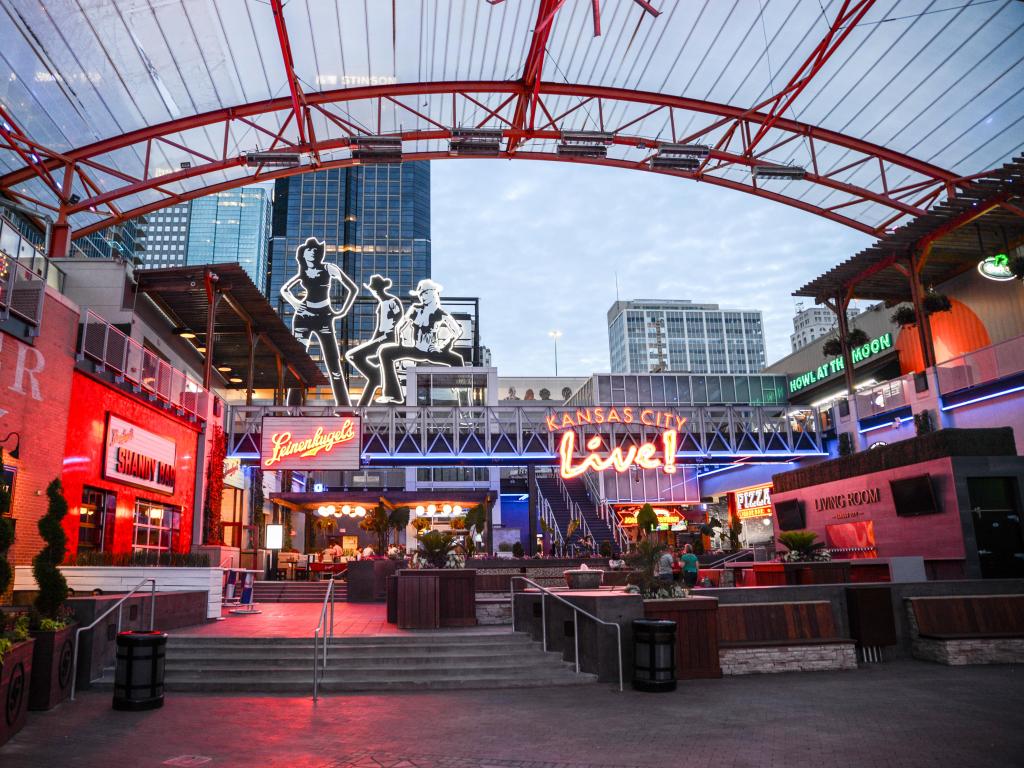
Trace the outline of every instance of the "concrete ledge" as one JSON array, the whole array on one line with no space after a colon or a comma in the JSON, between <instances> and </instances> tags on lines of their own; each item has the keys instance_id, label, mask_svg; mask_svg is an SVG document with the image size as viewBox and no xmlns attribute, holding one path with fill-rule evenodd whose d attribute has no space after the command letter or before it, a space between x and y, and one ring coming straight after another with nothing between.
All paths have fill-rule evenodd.
<instances>
[{"instance_id":1,"label":"concrete ledge","mask_svg":"<svg viewBox=\"0 0 1024 768\"><path fill-rule=\"evenodd\" d=\"M855 646L852 640L844 643L810 644L783 646L739 647L721 647L718 652L723 675L766 674L794 672L852 670L857 668Z\"/></svg>"},{"instance_id":2,"label":"concrete ledge","mask_svg":"<svg viewBox=\"0 0 1024 768\"><path fill-rule=\"evenodd\" d=\"M984 664L1018 664L1024 662L1024 638L981 638L946 640L919 637L912 642L912 653L915 658L952 666L958 666Z\"/></svg>"}]
</instances>

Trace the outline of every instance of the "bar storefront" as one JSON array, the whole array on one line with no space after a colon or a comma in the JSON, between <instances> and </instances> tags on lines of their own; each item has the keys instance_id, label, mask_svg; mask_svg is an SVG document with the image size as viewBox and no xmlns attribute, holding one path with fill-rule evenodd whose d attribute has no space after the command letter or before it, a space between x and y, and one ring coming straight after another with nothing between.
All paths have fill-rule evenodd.
<instances>
[{"instance_id":1,"label":"bar storefront","mask_svg":"<svg viewBox=\"0 0 1024 768\"><path fill-rule=\"evenodd\" d=\"M62 477L69 513L63 522L68 536L68 560L89 551L121 555L134 552L157 554L166 552L187 553L191 548L196 469L195 459L200 432L197 425L76 370L72 384L72 407L67 426L67 448Z\"/></svg>"}]
</instances>

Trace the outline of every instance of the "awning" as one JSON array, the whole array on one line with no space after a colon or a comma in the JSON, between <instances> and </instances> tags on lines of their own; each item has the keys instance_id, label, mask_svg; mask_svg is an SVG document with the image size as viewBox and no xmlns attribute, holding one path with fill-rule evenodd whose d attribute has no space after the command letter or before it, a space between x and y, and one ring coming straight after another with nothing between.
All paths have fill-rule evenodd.
<instances>
[{"instance_id":1,"label":"awning","mask_svg":"<svg viewBox=\"0 0 1024 768\"><path fill-rule=\"evenodd\" d=\"M212 276L210 284L219 296L215 310L211 365L229 388L246 389L251 337L256 343L253 358L252 388L300 387L304 388L328 384L322 370L288 328L242 267L237 262L213 265L137 271L139 290L150 297L175 325L179 334L195 334L189 341L199 349L211 349L207 334L210 303L207 291L206 273ZM280 363L282 380L277 377Z\"/></svg>"},{"instance_id":2,"label":"awning","mask_svg":"<svg viewBox=\"0 0 1024 768\"><path fill-rule=\"evenodd\" d=\"M435 489L416 491L361 491L283 492L270 494L270 500L287 508L298 511L311 510L323 506L361 505L369 508L381 504L388 508L425 506L433 504L440 508L445 504L458 505L467 510L495 496L496 492L460 489Z\"/></svg>"}]
</instances>

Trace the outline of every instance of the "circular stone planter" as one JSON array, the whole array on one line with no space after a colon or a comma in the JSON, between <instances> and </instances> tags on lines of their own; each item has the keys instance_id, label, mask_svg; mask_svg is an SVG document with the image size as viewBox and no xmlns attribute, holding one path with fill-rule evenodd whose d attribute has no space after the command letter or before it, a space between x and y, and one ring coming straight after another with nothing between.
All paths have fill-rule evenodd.
<instances>
[{"instance_id":1,"label":"circular stone planter","mask_svg":"<svg viewBox=\"0 0 1024 768\"><path fill-rule=\"evenodd\" d=\"M601 585L604 571L597 569L571 569L563 572L567 585L571 589L598 589Z\"/></svg>"}]
</instances>

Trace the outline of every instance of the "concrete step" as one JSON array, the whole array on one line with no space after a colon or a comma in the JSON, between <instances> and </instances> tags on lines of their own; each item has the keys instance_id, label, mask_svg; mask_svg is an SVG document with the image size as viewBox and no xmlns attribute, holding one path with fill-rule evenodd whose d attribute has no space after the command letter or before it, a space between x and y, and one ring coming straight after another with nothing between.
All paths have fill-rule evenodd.
<instances>
[{"instance_id":1,"label":"concrete step","mask_svg":"<svg viewBox=\"0 0 1024 768\"><path fill-rule=\"evenodd\" d=\"M329 659L342 659L349 663L369 663L380 666L399 663L429 663L433 661L452 662L483 660L494 660L499 654L501 659L520 660L530 660L536 656L536 651L533 647L516 645L499 649L469 646L464 648L440 647L434 649L419 647L403 650L388 646L362 647L331 646L328 650ZM276 649L273 654L249 649L168 649L167 664L224 662L241 666L264 662L272 664L290 662L294 660L306 660L312 654L312 644L302 647Z\"/></svg>"},{"instance_id":2,"label":"concrete step","mask_svg":"<svg viewBox=\"0 0 1024 768\"><path fill-rule=\"evenodd\" d=\"M407 660L393 660L386 664L369 663L365 660L357 661L329 657L326 669L329 675L354 676L385 680L395 677L427 677L470 674L492 675L496 677L515 677L548 671L559 671L564 669L560 654L550 659L512 660L497 661L479 659L471 662L461 661L449 662L434 660L424 660L420 663L411 663ZM312 666L312 653L306 659L251 661L244 665L233 664L218 660L207 662L167 663L165 668L167 679L176 679L198 675L209 675L217 677L262 679L279 677L293 673L307 674Z\"/></svg>"},{"instance_id":3,"label":"concrete step","mask_svg":"<svg viewBox=\"0 0 1024 768\"><path fill-rule=\"evenodd\" d=\"M451 632L425 631L421 633L371 637L336 637L331 643L332 647L356 647L377 648L382 646L428 648L479 646L490 648L498 646L518 645L531 646L533 640L524 632L513 633L508 627L498 627L493 631ZM311 647L312 635L311 630L306 637L231 637L171 635L168 640L168 650L180 647L195 648L214 648L237 649L299 647Z\"/></svg>"}]
</instances>

